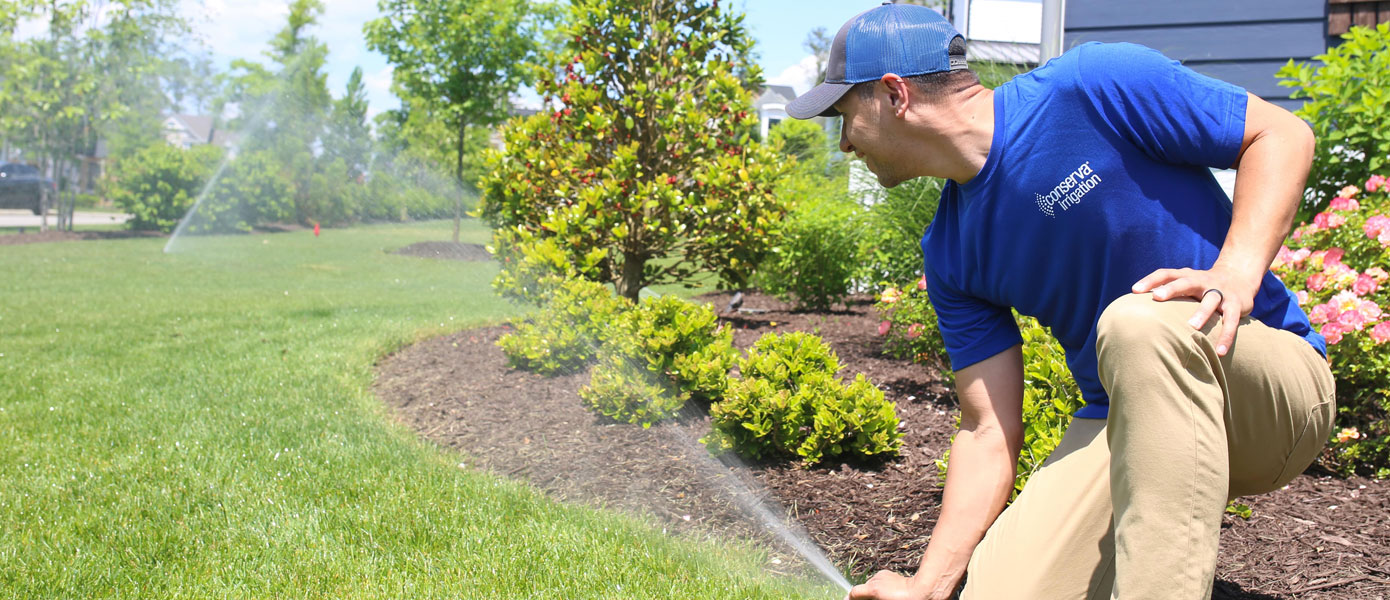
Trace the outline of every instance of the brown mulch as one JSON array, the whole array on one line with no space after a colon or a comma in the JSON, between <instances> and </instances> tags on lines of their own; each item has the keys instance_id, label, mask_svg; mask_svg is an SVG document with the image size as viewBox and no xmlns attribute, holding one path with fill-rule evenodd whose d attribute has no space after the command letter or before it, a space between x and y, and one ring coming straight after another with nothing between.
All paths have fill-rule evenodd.
<instances>
[{"instance_id":1,"label":"brown mulch","mask_svg":"<svg viewBox=\"0 0 1390 600\"><path fill-rule=\"evenodd\" d=\"M71 232L52 230L46 232L30 231L0 235L0 246L39 243L121 239L153 237L168 237L160 232L137 231L83 231Z\"/></svg>"},{"instance_id":2,"label":"brown mulch","mask_svg":"<svg viewBox=\"0 0 1390 600\"><path fill-rule=\"evenodd\" d=\"M382 359L373 390L393 408L397 417L429 439L462 452L465 464L527 481L558 498L619 508L647 515L674 531L713 536L727 532L772 542L775 562L790 570L798 560L740 506L739 495L775 500L835 563L861 575L881 568L913 572L938 515L941 496L935 461L946 450L954 426L955 398L936 369L882 357L872 307L862 298L838 313L794 313L784 304L760 294L748 294L743 306L768 312L726 314L724 320L735 327L735 344L744 349L767 332L808 331L820 334L839 354L845 378L863 372L895 402L906 433L901 456L880 464L837 464L808 469L785 463L746 464L715 462L697 440L708 431L708 417L696 406L682 419L644 429L599 418L581 405L576 391L588 381L585 374L547 378L508 368L495 342L508 328L491 327L423 341ZM1222 542L1214 599L1390 599L1390 484L1362 479L1343 479L1304 474L1283 490L1244 500L1255 512L1249 521L1227 515ZM703 299L723 309L729 296L711 294Z\"/></svg>"},{"instance_id":3,"label":"brown mulch","mask_svg":"<svg viewBox=\"0 0 1390 600\"><path fill-rule=\"evenodd\" d=\"M394 251L393 253L408 256L439 259L467 261L485 261L492 260L491 255L483 245L474 244L434 241L427 241L412 244Z\"/></svg>"}]
</instances>

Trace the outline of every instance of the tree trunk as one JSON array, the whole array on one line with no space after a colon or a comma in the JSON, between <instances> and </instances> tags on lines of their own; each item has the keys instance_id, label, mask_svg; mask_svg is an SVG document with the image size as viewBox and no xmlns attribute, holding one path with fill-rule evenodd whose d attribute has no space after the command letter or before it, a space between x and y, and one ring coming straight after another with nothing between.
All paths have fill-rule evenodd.
<instances>
[{"instance_id":1,"label":"tree trunk","mask_svg":"<svg viewBox=\"0 0 1390 600\"><path fill-rule=\"evenodd\" d=\"M40 232L48 232L48 211L53 199L45 188L44 190L41 182L40 184L41 190L40 195L41 215ZM41 169L40 172L47 171L50 175L50 180L52 176L51 157L48 161L50 165L50 169Z\"/></svg>"},{"instance_id":2,"label":"tree trunk","mask_svg":"<svg viewBox=\"0 0 1390 600\"><path fill-rule=\"evenodd\" d=\"M639 255L625 252L623 256L623 263L616 291L622 296L634 301L638 301L640 292L643 286L642 275L644 270L646 259Z\"/></svg>"},{"instance_id":3,"label":"tree trunk","mask_svg":"<svg viewBox=\"0 0 1390 600\"><path fill-rule=\"evenodd\" d=\"M456 179L458 186L455 199L453 222L453 235L452 239L455 244L459 243L460 233L464 186L463 177L463 159L467 124L464 118L460 115L458 134L456 164Z\"/></svg>"}]
</instances>

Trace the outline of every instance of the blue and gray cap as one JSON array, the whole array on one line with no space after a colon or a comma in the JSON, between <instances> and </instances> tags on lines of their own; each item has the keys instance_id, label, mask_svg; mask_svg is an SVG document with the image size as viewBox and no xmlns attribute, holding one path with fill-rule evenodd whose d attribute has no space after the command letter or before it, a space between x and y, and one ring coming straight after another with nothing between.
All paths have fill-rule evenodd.
<instances>
[{"instance_id":1,"label":"blue and gray cap","mask_svg":"<svg viewBox=\"0 0 1390 600\"><path fill-rule=\"evenodd\" d=\"M839 115L832 106L857 83L877 80L889 72L904 77L966 68L964 39L941 14L924 6L886 3L855 16L842 26L832 42L824 82L786 106L787 114L798 119Z\"/></svg>"}]
</instances>

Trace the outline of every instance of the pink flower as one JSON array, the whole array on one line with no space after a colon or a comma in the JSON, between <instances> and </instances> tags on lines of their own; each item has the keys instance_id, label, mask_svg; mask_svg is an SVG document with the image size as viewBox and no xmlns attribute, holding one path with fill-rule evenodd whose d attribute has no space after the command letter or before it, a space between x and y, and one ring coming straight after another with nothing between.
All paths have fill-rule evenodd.
<instances>
[{"instance_id":1,"label":"pink flower","mask_svg":"<svg viewBox=\"0 0 1390 600\"><path fill-rule=\"evenodd\" d=\"M901 297L901 293L896 287L889 287L883 291L880 297L880 302L887 304L891 304L897 302Z\"/></svg>"},{"instance_id":2,"label":"pink flower","mask_svg":"<svg viewBox=\"0 0 1390 600\"><path fill-rule=\"evenodd\" d=\"M1292 264L1297 267L1311 255L1311 250L1307 248L1301 248L1294 252L1292 258Z\"/></svg>"},{"instance_id":3,"label":"pink flower","mask_svg":"<svg viewBox=\"0 0 1390 600\"><path fill-rule=\"evenodd\" d=\"M1297 302L1300 306L1307 304L1310 298L1309 293L1305 290L1298 290L1295 294Z\"/></svg>"},{"instance_id":4,"label":"pink flower","mask_svg":"<svg viewBox=\"0 0 1390 600\"><path fill-rule=\"evenodd\" d=\"M1336 440L1340 443L1346 443L1352 440L1358 439L1362 436L1355 426L1348 428L1342 428L1336 436Z\"/></svg>"},{"instance_id":5,"label":"pink flower","mask_svg":"<svg viewBox=\"0 0 1390 600\"><path fill-rule=\"evenodd\" d=\"M1327 212L1320 212L1314 216L1313 224L1315 229L1327 229L1328 217L1332 214Z\"/></svg>"},{"instance_id":6,"label":"pink flower","mask_svg":"<svg viewBox=\"0 0 1390 600\"><path fill-rule=\"evenodd\" d=\"M1347 311L1354 311L1359 309L1361 303L1361 299L1357 297L1355 293L1350 291L1344 291L1337 294L1330 299L1328 303L1336 309L1336 313L1340 314Z\"/></svg>"},{"instance_id":7,"label":"pink flower","mask_svg":"<svg viewBox=\"0 0 1390 600\"><path fill-rule=\"evenodd\" d=\"M1338 314L1336 307L1331 304L1325 303L1314 306L1309 314L1311 324L1321 324L1333 321Z\"/></svg>"},{"instance_id":8,"label":"pink flower","mask_svg":"<svg viewBox=\"0 0 1390 600\"><path fill-rule=\"evenodd\" d=\"M1277 270L1282 269L1293 264L1293 252L1286 246L1281 245L1271 266L1272 269Z\"/></svg>"},{"instance_id":9,"label":"pink flower","mask_svg":"<svg viewBox=\"0 0 1390 600\"><path fill-rule=\"evenodd\" d=\"M917 282L917 289L920 291L925 291L927 288L927 282L924 274Z\"/></svg>"},{"instance_id":10,"label":"pink flower","mask_svg":"<svg viewBox=\"0 0 1390 600\"><path fill-rule=\"evenodd\" d=\"M1367 323L1361 313L1356 310L1349 310L1342 313L1338 317L1337 324L1340 324L1344 333L1349 333L1352 331L1361 331Z\"/></svg>"},{"instance_id":11,"label":"pink flower","mask_svg":"<svg viewBox=\"0 0 1390 600\"><path fill-rule=\"evenodd\" d=\"M887 335L891 328L891 321L885 320L880 322L878 329L878 334L881 336Z\"/></svg>"},{"instance_id":12,"label":"pink flower","mask_svg":"<svg viewBox=\"0 0 1390 600\"><path fill-rule=\"evenodd\" d=\"M1342 226L1347 222L1347 218L1344 214L1332 213L1328 216L1325 228L1328 229L1334 229Z\"/></svg>"},{"instance_id":13,"label":"pink flower","mask_svg":"<svg viewBox=\"0 0 1390 600\"><path fill-rule=\"evenodd\" d=\"M1382 310L1375 302L1367 300L1363 300L1357 309L1367 324L1371 323L1380 318L1382 314Z\"/></svg>"},{"instance_id":14,"label":"pink flower","mask_svg":"<svg viewBox=\"0 0 1390 600\"><path fill-rule=\"evenodd\" d=\"M1324 269L1323 274L1327 277L1330 284L1337 289L1344 289L1354 283L1358 274L1355 270L1341 262L1329 263Z\"/></svg>"},{"instance_id":15,"label":"pink flower","mask_svg":"<svg viewBox=\"0 0 1390 600\"><path fill-rule=\"evenodd\" d=\"M1363 226L1363 230L1369 238L1376 239L1382 238L1388 232L1390 232L1390 217L1383 215L1377 215L1369 218ZM1380 239L1383 244L1386 240Z\"/></svg>"},{"instance_id":16,"label":"pink flower","mask_svg":"<svg viewBox=\"0 0 1390 600\"><path fill-rule=\"evenodd\" d=\"M1321 328L1320 333L1325 339L1329 345L1334 345L1338 343L1342 340L1342 331L1340 325L1333 323L1328 323Z\"/></svg>"},{"instance_id":17,"label":"pink flower","mask_svg":"<svg viewBox=\"0 0 1390 600\"><path fill-rule=\"evenodd\" d=\"M1370 332L1370 336L1376 344L1381 344L1390 341L1390 321L1383 321L1375 326Z\"/></svg>"},{"instance_id":18,"label":"pink flower","mask_svg":"<svg viewBox=\"0 0 1390 600\"><path fill-rule=\"evenodd\" d=\"M921 323L913 323L908 327L907 338L910 339L914 339L921 336L925 328Z\"/></svg>"},{"instance_id":19,"label":"pink flower","mask_svg":"<svg viewBox=\"0 0 1390 600\"><path fill-rule=\"evenodd\" d=\"M1365 184L1365 191L1371 193L1376 192L1387 187L1387 181L1386 177L1379 175L1371 175Z\"/></svg>"},{"instance_id":20,"label":"pink flower","mask_svg":"<svg viewBox=\"0 0 1390 600\"><path fill-rule=\"evenodd\" d=\"M1336 211L1342 211L1353 212L1359 210L1360 206L1358 201L1352 198L1335 197L1337 198L1332 199L1329 205L1329 210Z\"/></svg>"},{"instance_id":21,"label":"pink flower","mask_svg":"<svg viewBox=\"0 0 1390 600\"><path fill-rule=\"evenodd\" d=\"M1349 198L1355 197L1360 191L1358 188L1353 185L1348 185L1338 191L1338 196Z\"/></svg>"},{"instance_id":22,"label":"pink flower","mask_svg":"<svg viewBox=\"0 0 1390 600\"><path fill-rule=\"evenodd\" d=\"M1360 296L1364 296L1375 293L1381 284L1375 278L1368 274L1364 273L1356 277L1355 281L1352 285L1353 292Z\"/></svg>"},{"instance_id":23,"label":"pink flower","mask_svg":"<svg viewBox=\"0 0 1390 600\"><path fill-rule=\"evenodd\" d=\"M1341 264L1341 261L1345 254L1345 250L1339 247L1332 247L1326 251L1323 260L1324 266L1337 264Z\"/></svg>"},{"instance_id":24,"label":"pink flower","mask_svg":"<svg viewBox=\"0 0 1390 600\"><path fill-rule=\"evenodd\" d=\"M1313 273L1308 276L1306 283L1308 288L1313 291L1320 291L1325 288L1327 279L1326 276L1321 273Z\"/></svg>"},{"instance_id":25,"label":"pink flower","mask_svg":"<svg viewBox=\"0 0 1390 600\"><path fill-rule=\"evenodd\" d=\"M1378 283L1384 283L1390 278L1390 274L1384 269L1380 267L1371 267L1365 271L1365 274L1370 276Z\"/></svg>"}]
</instances>

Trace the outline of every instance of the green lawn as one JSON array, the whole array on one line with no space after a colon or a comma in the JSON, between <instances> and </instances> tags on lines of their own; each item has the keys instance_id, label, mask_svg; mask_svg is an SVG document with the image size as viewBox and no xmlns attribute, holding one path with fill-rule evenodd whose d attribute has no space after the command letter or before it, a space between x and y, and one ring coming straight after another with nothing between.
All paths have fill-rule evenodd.
<instances>
[{"instance_id":1,"label":"green lawn","mask_svg":"<svg viewBox=\"0 0 1390 600\"><path fill-rule=\"evenodd\" d=\"M447 239L448 223L295 233L196 239L176 254L161 254L165 239L14 245L0 249L0 597L119 598L442 597L453 598L750 598L837 597L844 592L769 579L758 571L762 556L668 537L629 518L553 503L529 488L460 467L460 457L425 443L394 422L369 391L373 359L414 339L500 320L517 310L494 297L489 285L495 266L399 257L384 251L417 241ZM465 241L483 242L487 232L470 224Z\"/></svg>"}]
</instances>

